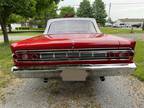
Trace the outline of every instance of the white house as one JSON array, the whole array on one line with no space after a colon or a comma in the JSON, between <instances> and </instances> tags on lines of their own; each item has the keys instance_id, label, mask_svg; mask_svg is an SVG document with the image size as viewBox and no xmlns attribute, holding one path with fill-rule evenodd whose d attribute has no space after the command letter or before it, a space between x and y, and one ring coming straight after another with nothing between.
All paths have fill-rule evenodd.
<instances>
[{"instance_id":1,"label":"white house","mask_svg":"<svg viewBox=\"0 0 144 108\"><path fill-rule=\"evenodd\" d=\"M131 26L136 27L141 27L144 21L144 19L130 18L123 18L125 19L120 19L116 20L114 24L112 25L115 27L133 27Z\"/></svg>"},{"instance_id":2,"label":"white house","mask_svg":"<svg viewBox=\"0 0 144 108\"><path fill-rule=\"evenodd\" d=\"M13 23L12 25L11 23L12 30L15 30L17 26L18 27L22 27L22 25L18 23ZM0 26L0 31L1 29L1 24Z\"/></svg>"},{"instance_id":3,"label":"white house","mask_svg":"<svg viewBox=\"0 0 144 108\"><path fill-rule=\"evenodd\" d=\"M18 23L13 23L12 25L11 23L12 30L14 30L18 27L21 27L22 25Z\"/></svg>"}]
</instances>

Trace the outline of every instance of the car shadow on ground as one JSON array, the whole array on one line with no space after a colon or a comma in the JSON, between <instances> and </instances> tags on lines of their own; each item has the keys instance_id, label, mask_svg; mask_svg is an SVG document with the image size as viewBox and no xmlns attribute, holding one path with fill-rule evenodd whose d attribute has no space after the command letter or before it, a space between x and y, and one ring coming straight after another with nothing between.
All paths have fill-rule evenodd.
<instances>
[{"instance_id":1,"label":"car shadow on ground","mask_svg":"<svg viewBox=\"0 0 144 108\"><path fill-rule=\"evenodd\" d=\"M6 93L5 98L6 99L3 105L7 108L41 108L39 107L46 108L44 107L49 108L80 108L78 107L87 108L93 108L91 107L97 108L101 108L99 103L98 103L96 99L95 82L94 80L89 80L85 82L64 82L60 80L55 80L53 79L48 81L48 83L44 83L42 79L19 79L18 83L12 85L5 89Z\"/></svg>"},{"instance_id":2,"label":"car shadow on ground","mask_svg":"<svg viewBox=\"0 0 144 108\"><path fill-rule=\"evenodd\" d=\"M95 95L96 92L94 87L95 85L95 81L93 80L88 80L84 82L66 82L58 80L49 80L45 87L45 92L48 93L49 93L48 100L51 104L52 105L56 104L55 105L60 107L64 105L66 105L68 107L72 106L76 107L80 106L84 107L88 108L86 107L91 107L100 108L100 105L97 103L96 98L96 93Z\"/></svg>"}]
</instances>

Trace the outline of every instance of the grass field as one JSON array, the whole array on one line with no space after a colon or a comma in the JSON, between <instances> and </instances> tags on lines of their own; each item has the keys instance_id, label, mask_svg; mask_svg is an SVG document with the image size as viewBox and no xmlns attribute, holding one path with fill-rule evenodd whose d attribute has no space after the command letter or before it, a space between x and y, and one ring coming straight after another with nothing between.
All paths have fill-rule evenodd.
<instances>
[{"instance_id":1,"label":"grass field","mask_svg":"<svg viewBox=\"0 0 144 108\"><path fill-rule=\"evenodd\" d=\"M106 27L102 27L101 29L102 33L109 34L127 34L131 33L131 29L129 28L130 29L126 28L116 28ZM134 28L133 31L133 33L144 33L144 31L143 31L140 29L138 29Z\"/></svg>"},{"instance_id":2,"label":"grass field","mask_svg":"<svg viewBox=\"0 0 144 108\"><path fill-rule=\"evenodd\" d=\"M135 60L137 66L137 70L135 71L134 76L138 77L140 80L144 80L144 41L137 41L137 43L135 53L136 53L135 57L134 61Z\"/></svg>"},{"instance_id":3,"label":"grass field","mask_svg":"<svg viewBox=\"0 0 144 108\"><path fill-rule=\"evenodd\" d=\"M12 62L11 52L9 46L10 45L6 45L2 43L0 43L0 53L1 51L0 56L0 80L1 78L0 83L0 87L2 87L6 85L9 80L10 78L11 80L12 74L10 73L10 69L13 63ZM134 59L137 65L137 69L134 73L134 77L135 76L141 80L143 80L144 82L144 55L143 57L144 51L144 42L142 41L137 41L136 50L136 52L135 59Z\"/></svg>"},{"instance_id":4,"label":"grass field","mask_svg":"<svg viewBox=\"0 0 144 108\"><path fill-rule=\"evenodd\" d=\"M38 35L44 33L42 32L37 32L31 31L33 32L18 32L8 33L9 36L33 36ZM1 30L0 32L0 36L3 36Z\"/></svg>"},{"instance_id":5,"label":"grass field","mask_svg":"<svg viewBox=\"0 0 144 108\"><path fill-rule=\"evenodd\" d=\"M12 61L11 54L10 50L9 45L8 45L1 43L0 44L0 87L6 86L5 85L9 80L9 78L10 80L12 76L10 72L10 69L12 65Z\"/></svg>"}]
</instances>

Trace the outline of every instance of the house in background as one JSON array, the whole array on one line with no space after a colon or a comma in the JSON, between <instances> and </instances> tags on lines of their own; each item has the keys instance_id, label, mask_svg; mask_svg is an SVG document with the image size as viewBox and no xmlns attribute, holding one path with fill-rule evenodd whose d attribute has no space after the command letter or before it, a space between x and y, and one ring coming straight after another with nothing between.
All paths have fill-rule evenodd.
<instances>
[{"instance_id":1,"label":"house in background","mask_svg":"<svg viewBox=\"0 0 144 108\"><path fill-rule=\"evenodd\" d=\"M134 27L138 28L142 27L142 25L144 21L144 19L130 18L125 18L123 19L119 19L114 22L113 27L119 27L123 28L123 27L127 28Z\"/></svg>"},{"instance_id":2,"label":"house in background","mask_svg":"<svg viewBox=\"0 0 144 108\"><path fill-rule=\"evenodd\" d=\"M22 27L22 24L18 23L13 23L12 22L11 27L12 30L16 30L17 27ZM0 31L2 29L0 24Z\"/></svg>"},{"instance_id":3,"label":"house in background","mask_svg":"<svg viewBox=\"0 0 144 108\"><path fill-rule=\"evenodd\" d=\"M17 27L22 27L22 24L18 23L12 23L11 26L12 30L16 30Z\"/></svg>"}]
</instances>

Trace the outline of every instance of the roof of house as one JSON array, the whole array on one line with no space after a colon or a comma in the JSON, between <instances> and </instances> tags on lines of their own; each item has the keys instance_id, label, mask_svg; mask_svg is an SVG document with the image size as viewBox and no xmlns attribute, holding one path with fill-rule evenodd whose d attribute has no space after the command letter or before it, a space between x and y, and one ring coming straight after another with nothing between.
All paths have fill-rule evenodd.
<instances>
[{"instance_id":1,"label":"roof of house","mask_svg":"<svg viewBox=\"0 0 144 108\"><path fill-rule=\"evenodd\" d=\"M122 22L144 22L144 19L140 18L142 19L134 18L126 18L122 19L118 19Z\"/></svg>"}]
</instances>

